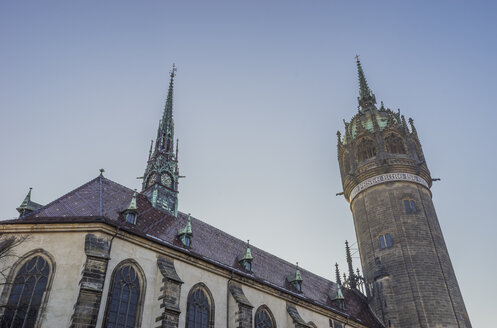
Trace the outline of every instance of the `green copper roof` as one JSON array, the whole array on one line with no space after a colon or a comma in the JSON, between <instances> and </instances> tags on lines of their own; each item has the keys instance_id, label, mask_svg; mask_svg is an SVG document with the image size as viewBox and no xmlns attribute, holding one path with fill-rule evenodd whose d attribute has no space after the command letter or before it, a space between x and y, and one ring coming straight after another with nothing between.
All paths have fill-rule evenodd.
<instances>
[{"instance_id":1,"label":"green copper roof","mask_svg":"<svg viewBox=\"0 0 497 328\"><path fill-rule=\"evenodd\" d=\"M130 203L127 208L128 211L135 211L137 210L136 197L136 193L137 195L136 188L134 192L131 200Z\"/></svg>"},{"instance_id":2,"label":"green copper roof","mask_svg":"<svg viewBox=\"0 0 497 328\"><path fill-rule=\"evenodd\" d=\"M353 117L351 121L349 122L344 121L346 131L345 131L343 139L343 143L346 144L354 140L357 136L360 129L363 129L373 134L375 127L375 121L379 131L382 131L388 126L390 121L394 124L400 127L403 125L401 118L400 111L396 113L382 107L379 110L375 108L365 111L361 111Z\"/></svg>"},{"instance_id":3,"label":"green copper roof","mask_svg":"<svg viewBox=\"0 0 497 328\"><path fill-rule=\"evenodd\" d=\"M253 258L250 247L249 241L247 241L247 246L245 254L241 257L240 261L249 261L253 260Z\"/></svg>"},{"instance_id":4,"label":"green copper roof","mask_svg":"<svg viewBox=\"0 0 497 328\"><path fill-rule=\"evenodd\" d=\"M22 216L26 214L34 211L42 207L42 205L32 201L31 196L32 188L30 187L28 192L20 206L16 209L20 214L20 216Z\"/></svg>"},{"instance_id":5,"label":"green copper roof","mask_svg":"<svg viewBox=\"0 0 497 328\"><path fill-rule=\"evenodd\" d=\"M190 214L188 214L187 222L185 227L184 228L179 230L178 232L178 236L185 235L193 236L193 234L192 230Z\"/></svg>"},{"instance_id":6,"label":"green copper roof","mask_svg":"<svg viewBox=\"0 0 497 328\"><path fill-rule=\"evenodd\" d=\"M344 296L342 291L341 289L341 285L339 284L337 284L337 293L335 299L338 300L344 300Z\"/></svg>"}]
</instances>

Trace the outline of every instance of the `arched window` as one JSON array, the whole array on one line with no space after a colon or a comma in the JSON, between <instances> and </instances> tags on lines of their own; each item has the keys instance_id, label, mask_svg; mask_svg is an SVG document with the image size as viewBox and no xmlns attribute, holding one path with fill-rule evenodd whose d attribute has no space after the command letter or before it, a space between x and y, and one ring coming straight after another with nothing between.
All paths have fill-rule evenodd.
<instances>
[{"instance_id":1,"label":"arched window","mask_svg":"<svg viewBox=\"0 0 497 328\"><path fill-rule=\"evenodd\" d=\"M9 296L7 302L4 307L5 310L1 319L1 328L8 328L21 327L28 328L35 327L38 321L40 314L43 310L43 306L48 298L49 287L53 278L54 262L48 254L41 250L36 250L25 256L14 265L5 288L9 288L8 292Z\"/></svg>"},{"instance_id":2,"label":"arched window","mask_svg":"<svg viewBox=\"0 0 497 328\"><path fill-rule=\"evenodd\" d=\"M404 144L402 138L398 136L398 135L394 133L391 133L385 137L385 144L386 150L388 153L399 154L405 154L406 152Z\"/></svg>"},{"instance_id":3,"label":"arched window","mask_svg":"<svg viewBox=\"0 0 497 328\"><path fill-rule=\"evenodd\" d=\"M111 282L109 289L104 322L104 327L112 328L116 327L125 328L141 327L141 316L145 287L145 280L143 272L137 263L133 260L125 260L116 266L112 275Z\"/></svg>"},{"instance_id":4,"label":"arched window","mask_svg":"<svg viewBox=\"0 0 497 328\"><path fill-rule=\"evenodd\" d=\"M362 138L358 143L357 147L357 151L358 161L360 162L372 157L376 156L376 149L373 140L369 138Z\"/></svg>"},{"instance_id":5,"label":"arched window","mask_svg":"<svg viewBox=\"0 0 497 328\"><path fill-rule=\"evenodd\" d=\"M255 316L255 328L276 328L276 326L274 318L271 312L267 306L263 305L257 309Z\"/></svg>"},{"instance_id":6,"label":"arched window","mask_svg":"<svg viewBox=\"0 0 497 328\"><path fill-rule=\"evenodd\" d=\"M210 292L204 284L200 283L191 288L189 293L187 307L186 328L214 328L214 304L212 296Z\"/></svg>"}]
</instances>

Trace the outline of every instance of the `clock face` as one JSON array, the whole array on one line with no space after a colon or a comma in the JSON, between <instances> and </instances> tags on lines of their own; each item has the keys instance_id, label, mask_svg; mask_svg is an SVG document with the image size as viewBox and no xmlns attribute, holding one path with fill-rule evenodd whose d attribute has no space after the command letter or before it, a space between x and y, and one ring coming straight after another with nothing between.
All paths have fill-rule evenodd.
<instances>
[{"instance_id":1,"label":"clock face","mask_svg":"<svg viewBox=\"0 0 497 328\"><path fill-rule=\"evenodd\" d=\"M172 186L172 179L170 175L166 173L161 175L161 183L167 187L171 188Z\"/></svg>"}]
</instances>

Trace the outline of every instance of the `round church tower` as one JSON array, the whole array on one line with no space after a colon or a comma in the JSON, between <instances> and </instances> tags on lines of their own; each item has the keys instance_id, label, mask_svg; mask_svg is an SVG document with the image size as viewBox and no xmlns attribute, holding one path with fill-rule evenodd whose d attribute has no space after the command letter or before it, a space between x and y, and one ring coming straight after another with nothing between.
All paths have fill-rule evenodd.
<instances>
[{"instance_id":1,"label":"round church tower","mask_svg":"<svg viewBox=\"0 0 497 328\"><path fill-rule=\"evenodd\" d=\"M403 115L381 106L377 109L375 96L369 88L360 63L357 59L360 89L358 113L346 124L343 137L338 131L338 158L342 180L344 195L350 205L354 220L364 277L369 286L368 298L373 309L387 327L471 327L470 323L443 237L432 200L431 188L432 180L413 121L409 118L409 128Z\"/></svg>"}]
</instances>

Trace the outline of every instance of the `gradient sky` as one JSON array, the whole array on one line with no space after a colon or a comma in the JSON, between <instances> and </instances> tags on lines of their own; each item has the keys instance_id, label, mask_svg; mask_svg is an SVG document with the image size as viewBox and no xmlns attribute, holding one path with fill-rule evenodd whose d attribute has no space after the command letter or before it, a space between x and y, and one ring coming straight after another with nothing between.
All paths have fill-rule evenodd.
<instances>
[{"instance_id":1,"label":"gradient sky","mask_svg":"<svg viewBox=\"0 0 497 328\"><path fill-rule=\"evenodd\" d=\"M285 259L334 280L333 263L337 262L345 269L344 240L356 241L349 204L335 193L342 191L336 155L336 131L356 113L358 86L354 56L359 53L369 84L378 100L414 119L432 175L443 180L433 184L433 199L473 327L493 327L497 290L494 277L497 267L495 251L496 216L496 112L493 96L497 91L495 55L497 48L496 2L487 1L287 1L170 1L1 1L0 6L0 182L0 219L13 218L29 187L33 187L33 200L45 204L97 176L102 166L106 177L131 188L139 188L151 140L155 135L167 92L168 74L173 61L178 67L174 98L176 135L180 140L180 172L187 177L181 181L179 209Z\"/></svg>"}]
</instances>

